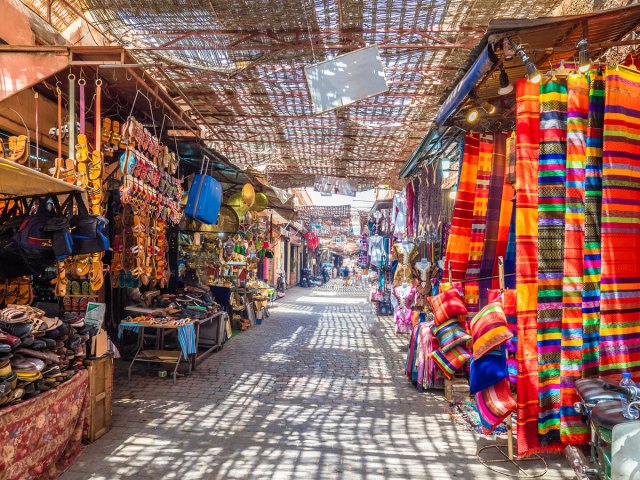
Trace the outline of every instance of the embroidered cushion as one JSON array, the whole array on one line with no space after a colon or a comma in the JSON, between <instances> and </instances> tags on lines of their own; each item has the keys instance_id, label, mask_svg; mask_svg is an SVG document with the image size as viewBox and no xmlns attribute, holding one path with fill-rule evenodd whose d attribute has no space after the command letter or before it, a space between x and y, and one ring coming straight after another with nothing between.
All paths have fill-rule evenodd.
<instances>
[{"instance_id":1,"label":"embroidered cushion","mask_svg":"<svg viewBox=\"0 0 640 480\"><path fill-rule=\"evenodd\" d=\"M508 374L506 352L504 346L491 351L478 360L472 359L470 365L470 393L474 394L491 386L506 378Z\"/></svg>"},{"instance_id":2,"label":"embroidered cushion","mask_svg":"<svg viewBox=\"0 0 640 480\"><path fill-rule=\"evenodd\" d=\"M516 409L516 403L511 393L508 381L504 379L494 385L477 393L476 394L477 407L483 431L485 435L490 433L510 414Z\"/></svg>"},{"instance_id":3,"label":"embroidered cushion","mask_svg":"<svg viewBox=\"0 0 640 480\"><path fill-rule=\"evenodd\" d=\"M432 332L437 339L441 350L445 353L457 345L465 343L472 338L460 324L457 319L450 319L439 325L434 325L432 328Z\"/></svg>"},{"instance_id":4,"label":"embroidered cushion","mask_svg":"<svg viewBox=\"0 0 640 480\"><path fill-rule=\"evenodd\" d=\"M500 346L512 337L512 333L508 329L506 317L502 308L500 302L494 301L485 306L471 321L471 332L473 343L473 357L477 360L488 352Z\"/></svg>"},{"instance_id":5,"label":"embroidered cushion","mask_svg":"<svg viewBox=\"0 0 640 480\"><path fill-rule=\"evenodd\" d=\"M442 371L446 378L450 379L453 378L455 372L461 368L471 357L470 352L464 347L460 345L454 347L446 352L444 352L440 349L435 350L431 355L434 362Z\"/></svg>"},{"instance_id":6,"label":"embroidered cushion","mask_svg":"<svg viewBox=\"0 0 640 480\"><path fill-rule=\"evenodd\" d=\"M454 318L458 316L467 314L467 310L462 297L456 288L452 288L437 295L427 298L434 314L434 320L436 325L439 325L450 319Z\"/></svg>"}]
</instances>

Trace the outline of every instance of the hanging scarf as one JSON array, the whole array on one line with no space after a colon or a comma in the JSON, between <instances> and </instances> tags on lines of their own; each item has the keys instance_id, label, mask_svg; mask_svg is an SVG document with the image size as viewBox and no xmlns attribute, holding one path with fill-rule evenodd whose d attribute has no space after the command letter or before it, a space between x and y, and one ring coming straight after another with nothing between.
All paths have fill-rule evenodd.
<instances>
[{"instance_id":1,"label":"hanging scarf","mask_svg":"<svg viewBox=\"0 0 640 480\"><path fill-rule=\"evenodd\" d=\"M582 415L574 409L574 404L580 400L576 392L574 382L582 377L582 306L584 247L585 195L586 140L588 122L589 85L587 77L583 75L570 75L567 81L567 129L566 152L566 196L564 262L562 286L562 330L560 384L560 439L563 444L575 445L589 443L589 428L582 420Z\"/></svg>"},{"instance_id":2,"label":"hanging scarf","mask_svg":"<svg viewBox=\"0 0 640 480\"><path fill-rule=\"evenodd\" d=\"M601 288L600 359L599 368L601 377L617 381L623 371L631 371L634 381L640 381L640 317L638 305L640 305L640 175L640 73L620 67L607 69L605 86L606 90L603 136L601 275Z\"/></svg>"},{"instance_id":3,"label":"hanging scarf","mask_svg":"<svg viewBox=\"0 0 640 480\"><path fill-rule=\"evenodd\" d=\"M497 256L504 256L504 250L499 254L497 250L498 236L500 227L500 223L506 161L506 135L502 133L494 134L493 154L487 204L486 229L483 252L479 274L479 310L487 304L487 290L492 288L492 278L494 270L494 266L497 262Z\"/></svg>"},{"instance_id":4,"label":"hanging scarf","mask_svg":"<svg viewBox=\"0 0 640 480\"><path fill-rule=\"evenodd\" d=\"M515 274L515 219L513 216L513 209L515 193L512 183L508 175L508 171L511 157L515 157L515 134L506 137L506 160L503 185L497 236L495 260L492 274L494 277L492 284L492 288L500 288L498 275L499 275L498 257L501 256L505 257L505 274ZM513 229L513 260L509 263L507 256L507 249L510 235ZM508 288L515 288L515 277L506 277L505 282ZM513 162L515 176L515 158Z\"/></svg>"},{"instance_id":5,"label":"hanging scarf","mask_svg":"<svg viewBox=\"0 0 640 480\"><path fill-rule=\"evenodd\" d=\"M451 264L451 276L453 281L464 281L467 269L469 254L469 246L476 188L479 154L478 150L479 144L479 137L475 134L466 134L464 152L455 204L445 257L444 278L448 278L449 272L449 264Z\"/></svg>"},{"instance_id":6,"label":"hanging scarf","mask_svg":"<svg viewBox=\"0 0 640 480\"><path fill-rule=\"evenodd\" d=\"M517 354L518 368L517 393L517 447L519 457L530 455L540 450L537 427L538 421L538 359L537 352L538 242L538 160L539 138L539 86L524 79L519 79L515 81L516 93L516 246L518 253L516 260L516 273L518 348Z\"/></svg>"},{"instance_id":7,"label":"hanging scarf","mask_svg":"<svg viewBox=\"0 0 640 480\"><path fill-rule=\"evenodd\" d=\"M479 157L474 206L470 240L468 263L464 286L465 300L468 312L467 321L471 320L479 310L479 286L478 282L486 231L487 209L493 150L493 135L480 135Z\"/></svg>"},{"instance_id":8,"label":"hanging scarf","mask_svg":"<svg viewBox=\"0 0 640 480\"><path fill-rule=\"evenodd\" d=\"M566 137L567 91L566 82L544 79L540 85L540 147L539 151L538 198L538 337L539 375L539 431L541 444L545 446L559 443L560 411L560 353L562 318L562 288L564 245L564 227L566 184Z\"/></svg>"},{"instance_id":9,"label":"hanging scarf","mask_svg":"<svg viewBox=\"0 0 640 480\"><path fill-rule=\"evenodd\" d=\"M583 338L583 351L582 366L584 379L598 376L599 354L600 296L600 268L602 189L602 131L604 116L604 76L602 71L590 72L588 133L586 143L585 217L584 271L582 302Z\"/></svg>"}]
</instances>

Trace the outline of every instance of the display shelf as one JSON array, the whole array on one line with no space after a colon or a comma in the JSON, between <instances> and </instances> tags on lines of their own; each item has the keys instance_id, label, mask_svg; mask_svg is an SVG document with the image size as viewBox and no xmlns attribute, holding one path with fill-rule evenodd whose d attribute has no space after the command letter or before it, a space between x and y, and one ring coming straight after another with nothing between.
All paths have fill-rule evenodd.
<instances>
[{"instance_id":1,"label":"display shelf","mask_svg":"<svg viewBox=\"0 0 640 480\"><path fill-rule=\"evenodd\" d=\"M0 194L12 196L30 196L52 194L61 194L68 193L72 191L79 191L84 192L83 188L73 185L40 172L26 166L22 165L0 158Z\"/></svg>"}]
</instances>

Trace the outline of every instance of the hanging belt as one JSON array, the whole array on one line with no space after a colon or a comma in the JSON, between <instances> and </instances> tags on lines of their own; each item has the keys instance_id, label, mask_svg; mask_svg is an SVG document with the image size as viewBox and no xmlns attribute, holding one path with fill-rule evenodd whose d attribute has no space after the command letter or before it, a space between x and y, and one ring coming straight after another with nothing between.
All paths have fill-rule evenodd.
<instances>
[{"instance_id":1,"label":"hanging belt","mask_svg":"<svg viewBox=\"0 0 640 480\"><path fill-rule=\"evenodd\" d=\"M68 76L69 82L69 150L69 159L75 160L75 129L76 125L75 116L75 75L71 74Z\"/></svg>"},{"instance_id":2,"label":"hanging belt","mask_svg":"<svg viewBox=\"0 0 640 480\"><path fill-rule=\"evenodd\" d=\"M38 100L38 94L36 91L34 96L35 104L35 124L36 158L36 169L39 169L39 123L38 119L39 115Z\"/></svg>"},{"instance_id":3,"label":"hanging belt","mask_svg":"<svg viewBox=\"0 0 640 480\"><path fill-rule=\"evenodd\" d=\"M80 78L78 82L79 86L79 92L80 110L79 115L80 115L79 119L80 123L80 134L85 134L85 87L86 81L84 78Z\"/></svg>"}]
</instances>

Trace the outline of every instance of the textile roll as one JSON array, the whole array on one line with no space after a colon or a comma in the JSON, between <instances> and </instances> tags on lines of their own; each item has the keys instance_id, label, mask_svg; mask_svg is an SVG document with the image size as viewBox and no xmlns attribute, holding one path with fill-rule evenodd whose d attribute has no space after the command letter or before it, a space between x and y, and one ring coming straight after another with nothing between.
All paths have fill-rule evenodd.
<instances>
[{"instance_id":1,"label":"textile roll","mask_svg":"<svg viewBox=\"0 0 640 480\"><path fill-rule=\"evenodd\" d=\"M493 155L488 195L486 221L486 230L479 274L479 309L483 308L487 303L487 290L492 288L492 278L497 256L497 246L501 215L501 211L505 179L506 157L506 134L497 132L494 136L493 149Z\"/></svg>"},{"instance_id":2,"label":"textile roll","mask_svg":"<svg viewBox=\"0 0 640 480\"><path fill-rule=\"evenodd\" d=\"M499 274L498 257L503 256L505 261L505 275L511 273L515 273L514 262L507 263L507 250L512 223L515 230L515 222L512 216L515 192L511 181L508 176L509 163L512 150L515 150L515 134L506 137L506 161L503 187L497 238L496 245L496 250L494 266L492 275L495 277L492 283L492 288L499 288ZM509 288L515 288L515 278L511 277L511 284ZM515 231L513 239L515 241ZM508 277L504 279L506 283ZM515 177L515 169L513 173ZM512 155L515 156L515 151Z\"/></svg>"},{"instance_id":3,"label":"textile roll","mask_svg":"<svg viewBox=\"0 0 640 480\"><path fill-rule=\"evenodd\" d=\"M605 104L603 134L601 280L600 362L599 367L601 378L618 381L622 371L631 371L634 381L640 381L640 178L640 73L622 67L606 69Z\"/></svg>"},{"instance_id":4,"label":"textile roll","mask_svg":"<svg viewBox=\"0 0 640 480\"><path fill-rule=\"evenodd\" d=\"M582 299L583 343L582 366L584 379L598 376L599 354L600 296L600 270L601 228L602 184L602 131L604 116L604 75L602 71L591 71L590 78L588 132L586 143L585 209L585 223L583 289Z\"/></svg>"},{"instance_id":5,"label":"textile roll","mask_svg":"<svg viewBox=\"0 0 640 480\"><path fill-rule=\"evenodd\" d=\"M516 236L516 282L517 304L518 348L517 354L518 368L517 395L517 442L518 458L533 454L540 450L537 427L538 423L538 367L537 344L538 252L538 170L539 136L539 86L524 79L519 79L515 81L516 95Z\"/></svg>"},{"instance_id":6,"label":"textile roll","mask_svg":"<svg viewBox=\"0 0 640 480\"><path fill-rule=\"evenodd\" d=\"M567 129L566 152L566 198L563 288L560 388L560 439L563 444L586 444L589 440L589 428L582 420L582 415L574 409L574 404L580 400L576 392L574 382L582 377L582 302L584 251L585 193L586 142L588 122L589 90L588 79L583 75L570 75L567 81Z\"/></svg>"},{"instance_id":7,"label":"textile roll","mask_svg":"<svg viewBox=\"0 0 640 480\"><path fill-rule=\"evenodd\" d=\"M559 442L560 415L560 378L562 319L562 288L564 253L564 228L566 185L566 140L567 88L565 82L546 79L540 85L540 133L538 191L538 340L539 372L539 397L540 409L538 426L541 444L545 446Z\"/></svg>"},{"instance_id":8,"label":"textile roll","mask_svg":"<svg viewBox=\"0 0 640 480\"><path fill-rule=\"evenodd\" d=\"M451 276L454 281L464 281L467 269L469 253L469 246L477 181L479 136L475 134L467 134L465 138L464 152L455 204L445 258L444 278L448 278L449 272L449 262L451 262Z\"/></svg>"},{"instance_id":9,"label":"textile roll","mask_svg":"<svg viewBox=\"0 0 640 480\"><path fill-rule=\"evenodd\" d=\"M479 156L475 197L469 249L468 263L464 286L465 300L467 307L467 321L471 320L479 310L479 288L478 281L484 246L486 229L488 198L493 154L493 135L481 135L479 145Z\"/></svg>"}]
</instances>

